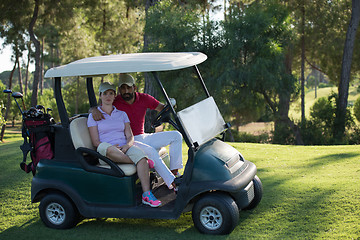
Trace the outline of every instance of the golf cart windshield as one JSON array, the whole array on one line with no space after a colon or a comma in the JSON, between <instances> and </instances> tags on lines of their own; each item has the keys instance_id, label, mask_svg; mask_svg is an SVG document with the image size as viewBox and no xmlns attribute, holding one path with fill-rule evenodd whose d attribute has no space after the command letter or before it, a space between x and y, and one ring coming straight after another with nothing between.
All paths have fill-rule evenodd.
<instances>
[{"instance_id":1,"label":"golf cart windshield","mask_svg":"<svg viewBox=\"0 0 360 240\"><path fill-rule=\"evenodd\" d=\"M188 135L193 146L199 146L221 133L225 130L225 122L212 96L189 107L178 112L178 116L185 130Z\"/></svg>"}]
</instances>

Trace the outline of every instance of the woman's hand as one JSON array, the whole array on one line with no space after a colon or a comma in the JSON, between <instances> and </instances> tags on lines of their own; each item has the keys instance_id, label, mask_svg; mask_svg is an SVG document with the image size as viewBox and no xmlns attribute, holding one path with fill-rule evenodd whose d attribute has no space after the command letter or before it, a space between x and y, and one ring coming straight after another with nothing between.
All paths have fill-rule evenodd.
<instances>
[{"instance_id":1,"label":"woman's hand","mask_svg":"<svg viewBox=\"0 0 360 240\"><path fill-rule=\"evenodd\" d=\"M121 151L124 153L126 153L131 146L128 144L122 145L124 146L119 146L118 144L114 145Z\"/></svg>"}]
</instances>

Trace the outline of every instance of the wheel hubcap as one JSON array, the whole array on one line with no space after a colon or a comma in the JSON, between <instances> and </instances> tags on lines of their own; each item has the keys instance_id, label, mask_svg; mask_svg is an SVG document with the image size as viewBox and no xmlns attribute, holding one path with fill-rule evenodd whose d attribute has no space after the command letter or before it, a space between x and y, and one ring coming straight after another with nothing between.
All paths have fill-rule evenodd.
<instances>
[{"instance_id":1,"label":"wheel hubcap","mask_svg":"<svg viewBox=\"0 0 360 240\"><path fill-rule=\"evenodd\" d=\"M208 229L211 230L215 230L221 227L221 226L223 222L223 218L219 210L213 207L208 206L208 207L203 208L200 214L200 220L203 226Z\"/></svg>"},{"instance_id":2,"label":"wheel hubcap","mask_svg":"<svg viewBox=\"0 0 360 240\"><path fill-rule=\"evenodd\" d=\"M46 214L47 218L52 224L59 225L63 223L66 217L66 214L64 209L60 204L56 203L52 203L50 204L49 204L46 210Z\"/></svg>"}]
</instances>

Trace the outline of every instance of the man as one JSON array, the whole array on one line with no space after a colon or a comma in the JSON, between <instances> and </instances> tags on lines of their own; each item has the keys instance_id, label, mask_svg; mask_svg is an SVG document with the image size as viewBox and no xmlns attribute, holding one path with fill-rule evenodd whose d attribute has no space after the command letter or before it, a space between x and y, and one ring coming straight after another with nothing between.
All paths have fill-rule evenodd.
<instances>
[{"instance_id":1,"label":"man","mask_svg":"<svg viewBox=\"0 0 360 240\"><path fill-rule=\"evenodd\" d=\"M135 141L135 145L141 148L149 158L155 162L155 169L169 187L174 186L173 182L175 177L180 175L178 171L183 167L182 160L182 135L177 131L168 131L149 134L144 132L145 115L147 108L154 110L160 111L166 106L148 94L136 92L136 87L134 78L128 74L121 74L120 77L119 90L118 88L119 93L112 104L119 110L126 112L129 118L132 131L133 131ZM163 162L158 153L159 149L166 146L169 146L170 163L171 172ZM96 109L92 109L93 119L98 120L103 118L102 114Z\"/></svg>"}]
</instances>

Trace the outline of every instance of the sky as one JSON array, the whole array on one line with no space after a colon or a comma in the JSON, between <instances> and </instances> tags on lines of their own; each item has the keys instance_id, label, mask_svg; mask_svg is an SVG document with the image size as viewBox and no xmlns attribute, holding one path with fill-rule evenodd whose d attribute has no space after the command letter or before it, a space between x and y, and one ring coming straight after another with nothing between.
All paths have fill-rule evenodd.
<instances>
[{"instance_id":1,"label":"sky","mask_svg":"<svg viewBox=\"0 0 360 240\"><path fill-rule=\"evenodd\" d=\"M11 51L11 46L7 45L4 49L3 45L3 41L4 42L2 38L0 38L0 73L2 73L4 71L11 71L14 65L15 64L11 61L12 49ZM34 64L30 64L29 69L31 72L35 70L35 66ZM21 61L23 62L25 61L26 63L26 59L25 58ZM27 52L26 54L25 52L23 56L27 56Z\"/></svg>"},{"instance_id":2,"label":"sky","mask_svg":"<svg viewBox=\"0 0 360 240\"><path fill-rule=\"evenodd\" d=\"M7 70L11 70L13 66L13 64L10 60L11 52L11 48L8 46L5 48L2 47L3 41L2 37L1 39L0 37L0 44L1 48L0 53L0 73Z\"/></svg>"}]
</instances>

